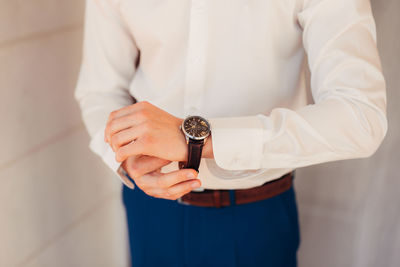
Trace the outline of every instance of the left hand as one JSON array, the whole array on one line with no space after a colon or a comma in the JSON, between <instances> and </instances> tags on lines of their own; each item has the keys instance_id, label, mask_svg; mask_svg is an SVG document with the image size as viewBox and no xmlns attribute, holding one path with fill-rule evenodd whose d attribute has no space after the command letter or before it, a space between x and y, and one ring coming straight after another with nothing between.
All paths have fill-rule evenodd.
<instances>
[{"instance_id":1,"label":"left hand","mask_svg":"<svg viewBox=\"0 0 400 267\"><path fill-rule=\"evenodd\" d=\"M161 173L161 167L170 163L170 161L148 156L130 156L121 164L125 170L134 181L137 186L146 194L154 197L175 200L188 193L201 185L201 181L197 179L198 174L195 170L185 169L181 169L166 173Z\"/></svg>"},{"instance_id":2,"label":"left hand","mask_svg":"<svg viewBox=\"0 0 400 267\"><path fill-rule=\"evenodd\" d=\"M122 162L131 155L145 155L152 156L172 161L186 161L188 152L185 137L179 127L183 120L172 115L146 101L141 101L110 113L105 130L105 141L109 143L116 155L116 161Z\"/></svg>"}]
</instances>

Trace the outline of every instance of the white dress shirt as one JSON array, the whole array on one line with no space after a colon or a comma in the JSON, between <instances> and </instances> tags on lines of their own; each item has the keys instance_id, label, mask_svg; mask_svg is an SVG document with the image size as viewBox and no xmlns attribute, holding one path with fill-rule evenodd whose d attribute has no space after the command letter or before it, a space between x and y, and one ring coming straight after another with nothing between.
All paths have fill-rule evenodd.
<instances>
[{"instance_id":1,"label":"white dress shirt","mask_svg":"<svg viewBox=\"0 0 400 267\"><path fill-rule=\"evenodd\" d=\"M74 96L80 105L84 122L91 137L90 147L124 182L124 175L112 149L104 140L105 124L110 112L134 103L132 96L138 101L146 100L177 117L184 118L188 115L201 115L209 120L212 128L212 145L215 159L202 158L198 175L204 189L234 189L254 187L275 179L296 168L335 160L368 157L376 151L387 131L386 104L386 88L376 44L376 28L369 1L365 0L115 0L87 0L82 65ZM161 169L166 172L178 169L178 162L173 162Z\"/></svg>"}]
</instances>

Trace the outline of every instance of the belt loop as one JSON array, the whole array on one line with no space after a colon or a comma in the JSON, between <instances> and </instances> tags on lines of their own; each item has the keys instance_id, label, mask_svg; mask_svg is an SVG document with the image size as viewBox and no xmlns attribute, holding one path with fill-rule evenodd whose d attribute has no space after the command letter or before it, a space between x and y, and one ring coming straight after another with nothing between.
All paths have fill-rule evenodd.
<instances>
[{"instance_id":1,"label":"belt loop","mask_svg":"<svg viewBox=\"0 0 400 267\"><path fill-rule=\"evenodd\" d=\"M220 190L214 190L213 193L213 200L216 208L220 208L221 206L221 194Z\"/></svg>"},{"instance_id":2,"label":"belt loop","mask_svg":"<svg viewBox=\"0 0 400 267\"><path fill-rule=\"evenodd\" d=\"M232 206L236 205L235 194L235 190L229 190L230 200L230 205Z\"/></svg>"}]
</instances>

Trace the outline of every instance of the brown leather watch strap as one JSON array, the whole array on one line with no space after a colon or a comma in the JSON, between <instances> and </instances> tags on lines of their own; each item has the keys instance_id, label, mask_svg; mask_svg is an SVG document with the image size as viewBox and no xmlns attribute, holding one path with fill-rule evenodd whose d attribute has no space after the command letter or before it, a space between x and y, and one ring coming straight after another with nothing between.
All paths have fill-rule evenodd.
<instances>
[{"instance_id":1,"label":"brown leather watch strap","mask_svg":"<svg viewBox=\"0 0 400 267\"><path fill-rule=\"evenodd\" d=\"M204 140L197 140L189 139L188 148L188 159L186 163L183 168L190 168L195 169L198 173L199 171L199 167L201 159L202 151L204 143Z\"/></svg>"}]
</instances>

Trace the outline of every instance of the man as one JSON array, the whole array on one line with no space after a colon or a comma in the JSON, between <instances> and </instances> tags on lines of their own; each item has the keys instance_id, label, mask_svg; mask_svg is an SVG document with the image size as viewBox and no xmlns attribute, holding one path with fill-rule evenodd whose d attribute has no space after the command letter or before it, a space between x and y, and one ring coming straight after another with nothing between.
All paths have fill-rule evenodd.
<instances>
[{"instance_id":1,"label":"man","mask_svg":"<svg viewBox=\"0 0 400 267\"><path fill-rule=\"evenodd\" d=\"M296 254L299 244L299 232L295 196L292 182L296 168L330 161L371 156L379 146L387 132L385 83L376 46L375 25L368 0L218 0L166 1L112 0L87 0L83 60L75 97L79 101L84 122L91 137L90 146L124 183L123 198L128 220L132 266L296 266ZM307 82L307 66L311 71L310 87Z\"/></svg>"}]
</instances>

